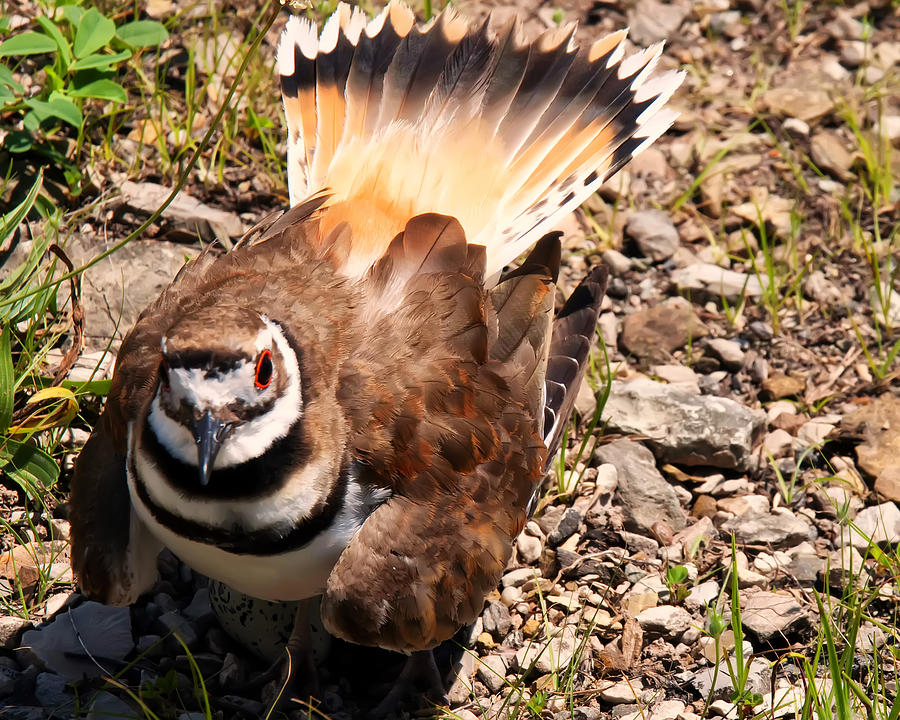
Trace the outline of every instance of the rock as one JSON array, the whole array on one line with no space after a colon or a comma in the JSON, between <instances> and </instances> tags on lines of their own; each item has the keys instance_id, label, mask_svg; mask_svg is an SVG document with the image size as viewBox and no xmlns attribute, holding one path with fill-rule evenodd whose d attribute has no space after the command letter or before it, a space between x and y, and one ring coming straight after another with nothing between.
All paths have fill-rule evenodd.
<instances>
[{"instance_id":1,"label":"rock","mask_svg":"<svg viewBox=\"0 0 900 720\"><path fill-rule=\"evenodd\" d=\"M650 370L651 374L673 386L685 391L700 394L699 379L696 373L692 369L681 365L663 364L652 366Z\"/></svg>"},{"instance_id":2,"label":"rock","mask_svg":"<svg viewBox=\"0 0 900 720\"><path fill-rule=\"evenodd\" d=\"M874 486L875 491L880 495L890 500L896 501L900 501L900 466L890 466L881 471L875 481Z\"/></svg>"},{"instance_id":3,"label":"rock","mask_svg":"<svg viewBox=\"0 0 900 720\"><path fill-rule=\"evenodd\" d=\"M819 169L824 170L840 180L846 181L852 177L851 169L854 159L853 155L848 151L842 138L836 133L832 131L820 131L813 135L811 141L811 154L813 161Z\"/></svg>"},{"instance_id":4,"label":"rock","mask_svg":"<svg viewBox=\"0 0 900 720\"><path fill-rule=\"evenodd\" d=\"M5 649L11 650L19 646L19 643L22 633L32 628L33 626L32 622L26 619L15 616L0 616L0 645Z\"/></svg>"},{"instance_id":5,"label":"rock","mask_svg":"<svg viewBox=\"0 0 900 720\"><path fill-rule=\"evenodd\" d=\"M756 275L741 273L723 268L713 264L699 263L675 270L671 274L672 280L677 286L679 291L688 290L694 290L701 291L712 298L717 300L723 297L732 302L743 297L756 298L762 295L762 288L759 280Z\"/></svg>"},{"instance_id":6,"label":"rock","mask_svg":"<svg viewBox=\"0 0 900 720\"><path fill-rule=\"evenodd\" d=\"M601 686L599 694L600 699L605 702L612 705L622 705L636 702L640 700L644 688L641 680L638 676L634 678L608 684L606 687Z\"/></svg>"},{"instance_id":7,"label":"rock","mask_svg":"<svg viewBox=\"0 0 900 720\"><path fill-rule=\"evenodd\" d=\"M488 604L483 614L483 629L494 637L497 641L501 641L509 632L512 626L512 622L508 608L502 602L494 601Z\"/></svg>"},{"instance_id":8,"label":"rock","mask_svg":"<svg viewBox=\"0 0 900 720\"><path fill-rule=\"evenodd\" d=\"M853 528L851 528L850 541L853 547L862 551L868 547L870 541L880 546L894 545L900 542L900 510L894 502L886 502L879 505L865 508L857 514Z\"/></svg>"},{"instance_id":9,"label":"rock","mask_svg":"<svg viewBox=\"0 0 900 720\"><path fill-rule=\"evenodd\" d=\"M816 448L821 447L824 442L835 429L835 425L817 418L805 423L797 429L797 445L799 449L812 448Z\"/></svg>"},{"instance_id":10,"label":"rock","mask_svg":"<svg viewBox=\"0 0 900 720\"><path fill-rule=\"evenodd\" d=\"M665 303L637 311L625 317L621 339L622 346L633 354L641 358L664 359L673 351L706 334L705 330L688 302L681 298L674 298Z\"/></svg>"},{"instance_id":11,"label":"rock","mask_svg":"<svg viewBox=\"0 0 900 720\"><path fill-rule=\"evenodd\" d=\"M632 260L622 253L611 248L604 251L602 255L603 262L609 267L610 273L616 276L620 276L624 275L632 269Z\"/></svg>"},{"instance_id":12,"label":"rock","mask_svg":"<svg viewBox=\"0 0 900 720\"><path fill-rule=\"evenodd\" d=\"M785 569L785 572L794 579L802 587L814 587L819 576L825 567L825 560L812 552L793 553L791 561Z\"/></svg>"},{"instance_id":13,"label":"rock","mask_svg":"<svg viewBox=\"0 0 900 720\"><path fill-rule=\"evenodd\" d=\"M853 435L862 435L864 439L856 448L859 467L878 481L883 475L887 475L886 479L881 481L881 487L892 493L891 487L897 472L897 459L900 455L900 398L888 393L877 398L867 405L863 406L844 417L841 423L842 430Z\"/></svg>"},{"instance_id":14,"label":"rock","mask_svg":"<svg viewBox=\"0 0 900 720\"><path fill-rule=\"evenodd\" d=\"M35 687L34 694L41 706L59 712L72 705L74 701L74 694L68 686L66 679L53 673L44 672L38 674L35 680Z\"/></svg>"},{"instance_id":15,"label":"rock","mask_svg":"<svg viewBox=\"0 0 900 720\"><path fill-rule=\"evenodd\" d=\"M860 40L848 40L840 43L840 60L843 65L850 68L857 68L864 62L871 57L867 43Z\"/></svg>"},{"instance_id":16,"label":"rock","mask_svg":"<svg viewBox=\"0 0 900 720\"><path fill-rule=\"evenodd\" d=\"M726 368L732 371L740 370L743 366L745 359L745 353L737 342L723 338L708 339L705 346L717 357L718 357Z\"/></svg>"},{"instance_id":17,"label":"rock","mask_svg":"<svg viewBox=\"0 0 900 720\"><path fill-rule=\"evenodd\" d=\"M810 126L805 122L796 118L786 118L782 124L782 128L785 132L797 138L809 137L810 132Z\"/></svg>"},{"instance_id":18,"label":"rock","mask_svg":"<svg viewBox=\"0 0 900 720\"><path fill-rule=\"evenodd\" d=\"M515 654L516 667L523 671L533 667L536 672L543 674L560 671L568 666L574 655L578 642L574 627L567 625L561 630L554 628L551 632L552 636L549 642L527 644L518 650Z\"/></svg>"},{"instance_id":19,"label":"rock","mask_svg":"<svg viewBox=\"0 0 900 720\"><path fill-rule=\"evenodd\" d=\"M676 529L685 527L684 514L674 491L658 471L652 453L639 443L622 439L600 447L595 452L595 458L603 463L610 463L616 467L618 480L616 495L623 506L626 527L638 532L648 533L655 524L661 521Z\"/></svg>"},{"instance_id":20,"label":"rock","mask_svg":"<svg viewBox=\"0 0 900 720\"><path fill-rule=\"evenodd\" d=\"M543 548L543 546L540 539L523 533L518 536L517 543L517 548L521 561L527 564L533 564L540 558Z\"/></svg>"},{"instance_id":21,"label":"rock","mask_svg":"<svg viewBox=\"0 0 900 720\"><path fill-rule=\"evenodd\" d=\"M0 699L7 697L13 693L19 686L21 673L11 668L5 667L0 667Z\"/></svg>"},{"instance_id":22,"label":"rock","mask_svg":"<svg viewBox=\"0 0 900 720\"><path fill-rule=\"evenodd\" d=\"M676 464L709 466L743 470L751 466L754 454L753 450L763 435L766 415L761 411L749 409L730 399L713 396L700 396L643 378L639 378L626 383L614 381L603 414L610 427L623 433L643 436L660 460Z\"/></svg>"},{"instance_id":23,"label":"rock","mask_svg":"<svg viewBox=\"0 0 900 720\"><path fill-rule=\"evenodd\" d=\"M763 441L764 458L768 459L768 455L775 459L779 459L792 455L794 438L787 431L779 428L767 433Z\"/></svg>"},{"instance_id":24,"label":"rock","mask_svg":"<svg viewBox=\"0 0 900 720\"><path fill-rule=\"evenodd\" d=\"M762 94L761 99L762 104L773 114L783 117L794 117L808 123L812 123L830 112L835 105L825 90L781 87L771 89Z\"/></svg>"},{"instance_id":25,"label":"rock","mask_svg":"<svg viewBox=\"0 0 900 720\"><path fill-rule=\"evenodd\" d=\"M547 543L552 547L557 547L577 531L583 520L583 514L573 507L564 509L565 510L555 527L547 534Z\"/></svg>"},{"instance_id":26,"label":"rock","mask_svg":"<svg viewBox=\"0 0 900 720\"><path fill-rule=\"evenodd\" d=\"M661 605L643 610L636 618L646 633L663 636L676 641L693 623L690 613L680 607L669 605Z\"/></svg>"},{"instance_id":27,"label":"rock","mask_svg":"<svg viewBox=\"0 0 900 720\"><path fill-rule=\"evenodd\" d=\"M653 705L650 714L650 720L672 720L680 717L686 708L686 704L679 700L664 700Z\"/></svg>"},{"instance_id":28,"label":"rock","mask_svg":"<svg viewBox=\"0 0 900 720\"><path fill-rule=\"evenodd\" d=\"M718 583L713 580L709 580L692 587L684 602L685 608L693 612L701 613L709 606L713 605L718 597L720 589Z\"/></svg>"},{"instance_id":29,"label":"rock","mask_svg":"<svg viewBox=\"0 0 900 720\"><path fill-rule=\"evenodd\" d=\"M760 220L772 226L776 234L787 239L792 231L792 213L795 209L795 204L792 199L770 194L766 188L752 188L750 192L751 197L750 201L733 206L729 209L732 214L753 225L758 225Z\"/></svg>"},{"instance_id":30,"label":"rock","mask_svg":"<svg viewBox=\"0 0 900 720\"><path fill-rule=\"evenodd\" d=\"M22 638L24 653L31 656L39 665L69 680L78 680L85 674L93 678L104 672L87 654L114 662L121 661L134 648L129 608L108 606L89 601L58 616L50 623L25 633Z\"/></svg>"},{"instance_id":31,"label":"rock","mask_svg":"<svg viewBox=\"0 0 900 720\"><path fill-rule=\"evenodd\" d=\"M506 684L506 663L502 657L498 655L490 655L481 658L476 671L477 676L486 687L493 693L499 693Z\"/></svg>"},{"instance_id":32,"label":"rock","mask_svg":"<svg viewBox=\"0 0 900 720\"><path fill-rule=\"evenodd\" d=\"M178 636L190 650L194 650L197 646L199 642L199 637L197 632L189 621L177 611L170 611L162 614L157 621L163 634L172 633ZM174 643L170 644L173 649L177 649L181 647L181 643Z\"/></svg>"},{"instance_id":33,"label":"rock","mask_svg":"<svg viewBox=\"0 0 900 720\"><path fill-rule=\"evenodd\" d=\"M642 254L655 262L661 262L671 257L679 246L679 235L671 218L664 211L653 209L631 212L625 226L625 234L633 240Z\"/></svg>"},{"instance_id":34,"label":"rock","mask_svg":"<svg viewBox=\"0 0 900 720\"><path fill-rule=\"evenodd\" d=\"M788 375L778 372L772 372L762 383L763 394L766 399L777 399L794 396L798 396L802 394L806 387L806 381L804 378Z\"/></svg>"},{"instance_id":35,"label":"rock","mask_svg":"<svg viewBox=\"0 0 900 720\"><path fill-rule=\"evenodd\" d=\"M596 394L588 382L585 381L580 384L578 392L576 396L575 406L580 418L588 420L592 419L597 407L597 399Z\"/></svg>"},{"instance_id":36,"label":"rock","mask_svg":"<svg viewBox=\"0 0 900 720\"><path fill-rule=\"evenodd\" d=\"M763 588L768 588L769 582L767 577L750 569L749 562L745 553L741 551L736 552L737 567L737 571L739 587L743 589L752 587ZM725 563L726 567L731 567L730 559L727 559Z\"/></svg>"},{"instance_id":37,"label":"rock","mask_svg":"<svg viewBox=\"0 0 900 720\"><path fill-rule=\"evenodd\" d=\"M139 313L166 288L186 261L199 253L198 248L159 240L134 240L87 270L82 276L82 298L85 309L86 342L89 348L96 351L103 351L112 338L113 352L136 320ZM83 264L111 246L111 241L98 242L97 237L83 238L78 236L66 248L76 266Z\"/></svg>"},{"instance_id":38,"label":"rock","mask_svg":"<svg viewBox=\"0 0 900 720\"><path fill-rule=\"evenodd\" d=\"M778 547L795 544L807 539L809 535L809 525L785 508L780 507L767 514L748 514L729 520L722 525L722 531L734 533L736 541L743 544L763 544Z\"/></svg>"},{"instance_id":39,"label":"rock","mask_svg":"<svg viewBox=\"0 0 900 720\"><path fill-rule=\"evenodd\" d=\"M865 586L868 574L863 558L856 549L846 544L841 548L830 553L827 565L827 577L828 587L835 590L843 590L854 584L860 588ZM822 576L826 575L823 567Z\"/></svg>"},{"instance_id":40,"label":"rock","mask_svg":"<svg viewBox=\"0 0 900 720\"><path fill-rule=\"evenodd\" d=\"M528 581L536 577L541 578L541 573L540 569L532 568L523 568L510 571L502 576L501 583L504 588L511 587L519 587L523 585Z\"/></svg>"},{"instance_id":41,"label":"rock","mask_svg":"<svg viewBox=\"0 0 900 720\"><path fill-rule=\"evenodd\" d=\"M826 29L832 37L839 41L844 40L864 40L865 29L862 22L853 17L850 11L844 8L836 8L834 11L834 19L826 25Z\"/></svg>"},{"instance_id":42,"label":"rock","mask_svg":"<svg viewBox=\"0 0 900 720\"><path fill-rule=\"evenodd\" d=\"M877 133L895 146L900 146L900 115L884 115L876 124L875 129Z\"/></svg>"},{"instance_id":43,"label":"rock","mask_svg":"<svg viewBox=\"0 0 900 720\"><path fill-rule=\"evenodd\" d=\"M125 702L111 693L104 691L96 695L90 705L86 720L110 720L114 718L121 720L138 720L146 716L141 712L139 712L132 708Z\"/></svg>"},{"instance_id":44,"label":"rock","mask_svg":"<svg viewBox=\"0 0 900 720\"><path fill-rule=\"evenodd\" d=\"M237 215L210 207L193 198L182 190L163 212L161 217L172 222L179 231L193 237L199 236L208 243L218 238L238 238L244 234L245 230L243 223ZM121 186L123 201L127 209L145 215L151 215L164 202L171 192L171 188L148 182L137 183L126 181Z\"/></svg>"},{"instance_id":45,"label":"rock","mask_svg":"<svg viewBox=\"0 0 900 720\"><path fill-rule=\"evenodd\" d=\"M743 597L741 618L744 628L754 634L761 642L782 647L787 635L800 630L809 625L809 618L801 605L790 594L761 591Z\"/></svg>"},{"instance_id":46,"label":"rock","mask_svg":"<svg viewBox=\"0 0 900 720\"><path fill-rule=\"evenodd\" d=\"M182 612L185 617L197 624L206 625L214 620L214 616L210 602L208 588L200 588L195 593L190 603Z\"/></svg>"},{"instance_id":47,"label":"rock","mask_svg":"<svg viewBox=\"0 0 900 720\"><path fill-rule=\"evenodd\" d=\"M737 516L749 514L766 514L771 510L768 498L762 495L741 495L721 498L716 502L719 509Z\"/></svg>"},{"instance_id":48,"label":"rock","mask_svg":"<svg viewBox=\"0 0 900 720\"><path fill-rule=\"evenodd\" d=\"M477 657L471 652L463 652L459 659L450 672L451 684L446 695L448 702L452 705L458 705L468 701L472 691L473 677L478 661Z\"/></svg>"},{"instance_id":49,"label":"rock","mask_svg":"<svg viewBox=\"0 0 900 720\"><path fill-rule=\"evenodd\" d=\"M678 29L688 14L690 8L676 3L664 3L657 0L639 0L632 10L628 12L629 36L637 45L648 45L671 37Z\"/></svg>"}]
</instances>

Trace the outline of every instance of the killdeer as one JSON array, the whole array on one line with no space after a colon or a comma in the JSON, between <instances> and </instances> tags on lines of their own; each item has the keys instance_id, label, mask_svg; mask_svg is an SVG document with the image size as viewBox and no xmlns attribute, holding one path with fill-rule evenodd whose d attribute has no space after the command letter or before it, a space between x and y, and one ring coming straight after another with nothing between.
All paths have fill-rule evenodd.
<instances>
[{"instance_id":1,"label":"killdeer","mask_svg":"<svg viewBox=\"0 0 900 720\"><path fill-rule=\"evenodd\" d=\"M670 126L676 114L663 107L683 78L677 71L653 76L661 45L624 57L625 30L578 48L572 27L553 29L526 43L518 24L473 26L451 9L423 26L403 3L393 1L371 22L356 8L342 2L320 33L302 18L288 20L277 58L287 122L290 210L256 229L228 254L205 253L187 265L139 319L122 345L105 411L77 463L71 494L73 565L84 592L109 603L132 603L155 582L157 554L164 545L197 570L256 598L286 602L321 595L322 619L330 632L352 642L412 653L433 648L479 615L484 597L499 581L572 406L596 323L606 275L594 269L554 321L553 298L561 248L554 225ZM522 266L503 269L537 242Z\"/></svg>"}]
</instances>

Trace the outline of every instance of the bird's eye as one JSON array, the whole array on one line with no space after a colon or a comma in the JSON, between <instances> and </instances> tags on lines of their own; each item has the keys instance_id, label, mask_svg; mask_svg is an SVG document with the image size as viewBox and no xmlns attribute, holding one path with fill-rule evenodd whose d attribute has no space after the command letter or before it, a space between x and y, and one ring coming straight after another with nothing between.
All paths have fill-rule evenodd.
<instances>
[{"instance_id":1,"label":"bird's eye","mask_svg":"<svg viewBox=\"0 0 900 720\"><path fill-rule=\"evenodd\" d=\"M163 389L168 392L170 388L169 369L165 359L162 359L160 365L159 370L160 382Z\"/></svg>"},{"instance_id":2,"label":"bird's eye","mask_svg":"<svg viewBox=\"0 0 900 720\"><path fill-rule=\"evenodd\" d=\"M257 389L262 390L268 387L271 383L274 372L274 368L270 350L264 350L259 356L257 360L255 376L255 385Z\"/></svg>"}]
</instances>

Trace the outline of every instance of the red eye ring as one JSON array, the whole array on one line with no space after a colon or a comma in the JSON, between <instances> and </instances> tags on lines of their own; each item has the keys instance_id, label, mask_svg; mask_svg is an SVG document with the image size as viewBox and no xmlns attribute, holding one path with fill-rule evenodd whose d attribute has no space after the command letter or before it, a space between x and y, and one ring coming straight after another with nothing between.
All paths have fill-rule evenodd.
<instances>
[{"instance_id":1,"label":"red eye ring","mask_svg":"<svg viewBox=\"0 0 900 720\"><path fill-rule=\"evenodd\" d=\"M272 359L271 352L267 349L261 352L257 360L254 381L255 387L259 390L263 390L270 386L274 373L274 365Z\"/></svg>"}]
</instances>

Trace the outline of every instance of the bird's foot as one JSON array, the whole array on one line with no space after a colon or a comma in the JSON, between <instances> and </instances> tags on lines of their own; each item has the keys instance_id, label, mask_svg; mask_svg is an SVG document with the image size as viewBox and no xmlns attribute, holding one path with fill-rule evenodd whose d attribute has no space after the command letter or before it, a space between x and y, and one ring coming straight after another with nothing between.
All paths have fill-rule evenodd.
<instances>
[{"instance_id":1,"label":"bird's foot","mask_svg":"<svg viewBox=\"0 0 900 720\"><path fill-rule=\"evenodd\" d=\"M444 697L445 691L443 679L435 661L432 650L414 652L408 657L400 674L389 692L381 701L367 716L372 720L383 720L397 713L398 709L411 698L425 695L437 699Z\"/></svg>"}]
</instances>

